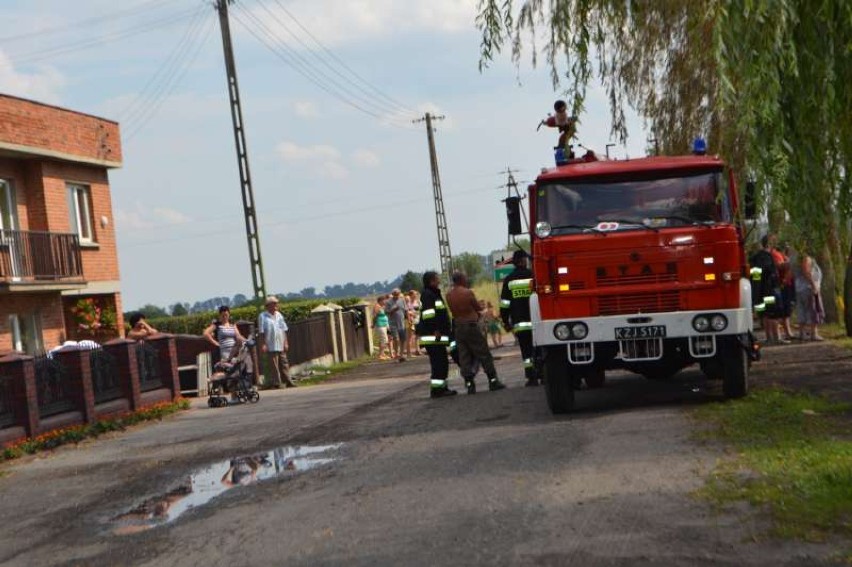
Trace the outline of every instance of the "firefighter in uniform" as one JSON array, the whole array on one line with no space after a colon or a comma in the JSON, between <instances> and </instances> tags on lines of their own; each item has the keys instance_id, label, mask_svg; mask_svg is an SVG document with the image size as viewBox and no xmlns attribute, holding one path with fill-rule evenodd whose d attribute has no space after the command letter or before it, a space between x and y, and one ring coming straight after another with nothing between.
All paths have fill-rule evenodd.
<instances>
[{"instance_id":1,"label":"firefighter in uniform","mask_svg":"<svg viewBox=\"0 0 852 567\"><path fill-rule=\"evenodd\" d=\"M529 302L532 291L530 286L533 275L528 266L527 253L522 250L516 250L513 255L512 262L516 268L505 278L502 289L500 307L500 315L506 329L513 332L520 347L524 366L526 381L526 386L537 386L539 382L534 363L534 353L532 337L532 327Z\"/></svg>"},{"instance_id":2,"label":"firefighter in uniform","mask_svg":"<svg viewBox=\"0 0 852 567\"><path fill-rule=\"evenodd\" d=\"M456 391L449 388L448 383L449 364L447 351L451 341L451 325L449 312L441 294L439 286L440 280L438 274L432 270L423 274L424 287L421 294L421 308L420 319L416 331L420 338L419 342L420 346L425 348L429 357L431 370L430 385L430 397L437 398L456 395Z\"/></svg>"}]
</instances>

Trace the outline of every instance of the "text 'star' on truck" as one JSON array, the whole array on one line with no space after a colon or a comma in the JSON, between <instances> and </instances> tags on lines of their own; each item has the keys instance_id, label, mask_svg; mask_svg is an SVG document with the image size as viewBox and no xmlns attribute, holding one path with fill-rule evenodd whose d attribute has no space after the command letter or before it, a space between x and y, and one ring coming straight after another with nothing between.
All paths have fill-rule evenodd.
<instances>
[{"instance_id":1,"label":"text 'star' on truck","mask_svg":"<svg viewBox=\"0 0 852 567\"><path fill-rule=\"evenodd\" d=\"M689 365L697 364L710 379L722 380L725 397L736 398L747 394L749 365L760 354L753 335L752 300L744 249L743 215L733 174L721 159L703 154L703 141L696 140L697 152L681 156L651 156L639 159L604 160L589 151L579 159L557 148L557 167L543 170L528 190L533 280L530 306L538 368L543 375L549 407L555 413L570 412L583 381L590 389L604 386L606 370L625 369L652 379L667 380ZM506 199L510 234L522 234L518 197Z\"/></svg>"}]
</instances>

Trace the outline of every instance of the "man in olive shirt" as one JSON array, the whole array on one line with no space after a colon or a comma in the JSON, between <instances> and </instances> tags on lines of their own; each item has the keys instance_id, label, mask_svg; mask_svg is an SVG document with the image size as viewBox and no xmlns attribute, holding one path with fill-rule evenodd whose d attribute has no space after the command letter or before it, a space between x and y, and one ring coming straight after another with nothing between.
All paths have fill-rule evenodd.
<instances>
[{"instance_id":1,"label":"man in olive shirt","mask_svg":"<svg viewBox=\"0 0 852 567\"><path fill-rule=\"evenodd\" d=\"M486 373L491 391L499 390L506 387L498 379L492 356L488 347L486 338L479 327L479 320L481 316L479 303L471 289L469 289L466 275L460 272L455 272L452 277L453 287L447 295L447 303L453 316L453 320L455 331L455 338L459 352L461 372L469 394L474 394L476 390L474 379L476 369L475 362L479 361Z\"/></svg>"}]
</instances>

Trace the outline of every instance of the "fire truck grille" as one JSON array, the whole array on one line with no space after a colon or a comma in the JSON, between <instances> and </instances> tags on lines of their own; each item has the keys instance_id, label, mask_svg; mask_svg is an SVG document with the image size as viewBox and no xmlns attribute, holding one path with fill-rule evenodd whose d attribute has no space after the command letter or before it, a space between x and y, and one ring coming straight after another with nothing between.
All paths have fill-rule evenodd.
<instances>
[{"instance_id":1,"label":"fire truck grille","mask_svg":"<svg viewBox=\"0 0 852 567\"><path fill-rule=\"evenodd\" d=\"M598 298L598 310L600 316L644 313L655 313L679 310L680 304L680 296L678 291L668 291L657 293L610 295L603 295Z\"/></svg>"},{"instance_id":2,"label":"fire truck grille","mask_svg":"<svg viewBox=\"0 0 852 567\"><path fill-rule=\"evenodd\" d=\"M596 282L598 287L617 286L623 286L677 282L678 278L677 273L666 273L664 274L647 274L625 275L598 275Z\"/></svg>"}]
</instances>

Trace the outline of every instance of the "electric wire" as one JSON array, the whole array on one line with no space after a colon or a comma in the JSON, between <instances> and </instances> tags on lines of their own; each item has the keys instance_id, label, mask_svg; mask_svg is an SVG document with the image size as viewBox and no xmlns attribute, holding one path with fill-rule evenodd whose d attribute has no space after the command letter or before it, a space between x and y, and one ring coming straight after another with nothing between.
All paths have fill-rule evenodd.
<instances>
[{"instance_id":1,"label":"electric wire","mask_svg":"<svg viewBox=\"0 0 852 567\"><path fill-rule=\"evenodd\" d=\"M182 66L188 54L192 52L193 46L204 25L206 17L212 17L206 7L202 6L195 17L186 28L181 38L169 54L142 88L138 91L133 100L118 113L119 120L122 124L129 125L147 113L149 108L166 88L172 78Z\"/></svg>"},{"instance_id":2,"label":"electric wire","mask_svg":"<svg viewBox=\"0 0 852 567\"><path fill-rule=\"evenodd\" d=\"M274 44L280 40L255 16L243 8L232 12L234 19L263 45L286 64L309 81L331 96L363 113L378 119L382 122L401 129L412 130L411 126L407 123L400 121L392 115L385 115L373 109L367 108L363 105L351 100L319 79L310 71L310 66L306 69L295 63L288 57L286 50L293 50L287 46L279 47ZM253 26L246 22L240 14L253 21L262 31L258 32ZM271 39L273 44L260 35L260 33Z\"/></svg>"},{"instance_id":3,"label":"electric wire","mask_svg":"<svg viewBox=\"0 0 852 567\"><path fill-rule=\"evenodd\" d=\"M194 39L196 44L193 51L191 51L183 66L170 77L171 84L160 91L156 100L149 108L148 112L135 123L129 130L125 139L128 143L140 132L156 114L159 109L166 100L182 81L185 76L200 53L203 47L208 41L214 26L212 19L208 19L208 25L205 33Z\"/></svg>"},{"instance_id":4,"label":"electric wire","mask_svg":"<svg viewBox=\"0 0 852 567\"><path fill-rule=\"evenodd\" d=\"M59 34L73 32L78 32L80 28L84 28L97 23L121 19L142 11L148 11L154 9L158 6L173 3L173 0L149 0L138 5L99 16L96 16L64 24L42 29L37 31L2 37L0 37L0 44L12 43L17 41L30 39L46 35Z\"/></svg>"},{"instance_id":5,"label":"electric wire","mask_svg":"<svg viewBox=\"0 0 852 567\"><path fill-rule=\"evenodd\" d=\"M139 35L172 26L192 17L197 9L192 7L191 9L173 13L168 16L152 20L95 38L89 38L64 45L54 46L49 48L28 53L20 56L9 54L9 64L13 63L17 65L31 63L53 58L74 52Z\"/></svg>"},{"instance_id":6,"label":"electric wire","mask_svg":"<svg viewBox=\"0 0 852 567\"><path fill-rule=\"evenodd\" d=\"M356 82L348 82L351 86L367 96L376 96L385 100L384 105L388 105L398 113L419 116L419 112L405 106L391 98L358 74L326 47L304 26L293 15L279 0L274 0L283 12L318 46L328 57L317 52L296 34L290 28L276 13L267 7L262 0L257 0L258 4L277 22L283 27L285 31L301 45L318 61L336 75L345 81L349 81L336 66L329 62L329 57L347 72Z\"/></svg>"},{"instance_id":7,"label":"electric wire","mask_svg":"<svg viewBox=\"0 0 852 567\"><path fill-rule=\"evenodd\" d=\"M379 206L373 205L357 208L348 208L344 210L333 212L324 212L320 214L308 216L301 216L296 219L285 219L258 223L260 228L268 228L290 224L295 225L316 220L321 220L331 217L339 217L359 213L390 209L433 200L432 195L390 202ZM122 249L147 246L178 241L191 240L214 236L221 233L221 229L217 229L193 234L141 241L122 244ZM486 187L451 193L444 195L445 200L451 200L468 195L490 191L495 191L496 187ZM260 213L272 212L279 209L262 209ZM238 213L234 214L218 218L235 218ZM327 201L327 204L337 204L339 200ZM297 208L287 207L289 211L300 210ZM200 222L209 223L212 219L206 219ZM168 226L181 226L179 225L164 225ZM313 208L317 205L309 205Z\"/></svg>"},{"instance_id":8,"label":"electric wire","mask_svg":"<svg viewBox=\"0 0 852 567\"><path fill-rule=\"evenodd\" d=\"M240 7L241 12L244 16L253 21L256 26L281 49L287 53L290 59L281 58L295 70L322 88L334 96L356 108L377 118L388 120L394 120L393 115L396 111L390 111L384 106L356 94L321 70L316 68L295 50L285 43L262 21L255 15L247 9ZM331 93L333 89L337 94ZM340 94L341 90L345 95ZM235 13L235 18L239 17ZM364 107L373 107L369 109Z\"/></svg>"}]
</instances>

